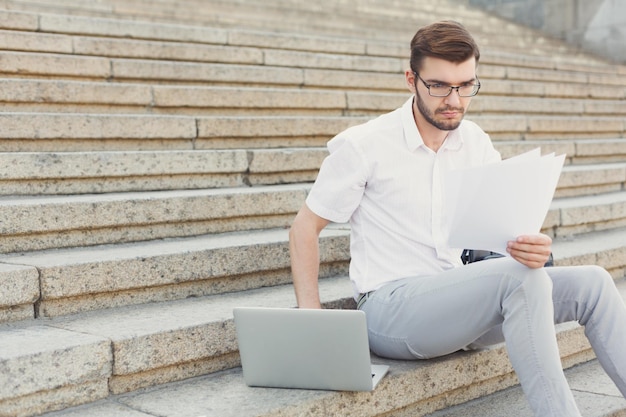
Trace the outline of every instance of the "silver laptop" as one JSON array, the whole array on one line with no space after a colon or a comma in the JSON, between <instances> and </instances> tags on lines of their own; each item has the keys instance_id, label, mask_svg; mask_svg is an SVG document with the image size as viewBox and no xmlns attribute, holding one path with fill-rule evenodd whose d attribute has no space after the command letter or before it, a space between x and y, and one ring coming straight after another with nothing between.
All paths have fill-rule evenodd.
<instances>
[{"instance_id":1,"label":"silver laptop","mask_svg":"<svg viewBox=\"0 0 626 417\"><path fill-rule=\"evenodd\" d=\"M329 310L274 308L262 308L240 307L233 310L245 383L250 386L348 391L372 391L388 370L388 365L372 365L370 355L366 324L365 312L355 310Z\"/></svg>"}]
</instances>

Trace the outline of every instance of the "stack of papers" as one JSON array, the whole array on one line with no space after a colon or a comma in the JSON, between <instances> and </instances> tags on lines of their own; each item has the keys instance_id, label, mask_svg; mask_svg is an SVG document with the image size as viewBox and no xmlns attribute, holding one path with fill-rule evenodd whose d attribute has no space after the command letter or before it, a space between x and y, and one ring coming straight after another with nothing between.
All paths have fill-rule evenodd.
<instances>
[{"instance_id":1,"label":"stack of papers","mask_svg":"<svg viewBox=\"0 0 626 417\"><path fill-rule=\"evenodd\" d=\"M550 206L565 159L565 155L555 156L554 153L542 156L539 148L524 154L496 163L473 168L449 171L446 175L444 186L444 200L445 214L450 226L448 241L449 246L461 249L487 250L506 255L507 242L521 235L539 233Z\"/></svg>"}]
</instances>

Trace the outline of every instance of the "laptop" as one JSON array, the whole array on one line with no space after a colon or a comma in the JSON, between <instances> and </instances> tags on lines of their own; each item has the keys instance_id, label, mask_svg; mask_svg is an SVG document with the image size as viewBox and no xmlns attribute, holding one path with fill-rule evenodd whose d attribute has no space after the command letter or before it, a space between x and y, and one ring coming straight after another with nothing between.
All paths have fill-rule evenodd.
<instances>
[{"instance_id":1,"label":"laptop","mask_svg":"<svg viewBox=\"0 0 626 417\"><path fill-rule=\"evenodd\" d=\"M280 308L239 307L233 311L245 383L249 386L346 391L372 391L388 370L388 365L371 365L365 313L357 310L305 309Z\"/></svg>"}]
</instances>

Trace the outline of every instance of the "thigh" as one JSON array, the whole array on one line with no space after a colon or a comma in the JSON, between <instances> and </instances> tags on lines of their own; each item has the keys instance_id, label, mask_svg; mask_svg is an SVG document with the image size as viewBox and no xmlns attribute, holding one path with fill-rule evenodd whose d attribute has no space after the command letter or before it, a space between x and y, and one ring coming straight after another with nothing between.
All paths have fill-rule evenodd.
<instances>
[{"instance_id":1,"label":"thigh","mask_svg":"<svg viewBox=\"0 0 626 417\"><path fill-rule=\"evenodd\" d=\"M607 271L600 267L592 265L582 265L584 266L550 267L545 269L553 285L552 298L554 310L554 324L576 321L583 325L587 324L590 314L593 310L592 305L599 302L603 305L608 305L612 298L621 298L617 293L613 279ZM467 348L476 349L484 348L491 345L504 342L504 338L501 324L488 331L470 344Z\"/></svg>"},{"instance_id":2,"label":"thigh","mask_svg":"<svg viewBox=\"0 0 626 417\"><path fill-rule=\"evenodd\" d=\"M462 349L490 330L502 323L502 297L529 274L534 272L508 257L481 262L461 267L433 276L407 278L388 284L374 293L362 308L367 315L371 349L379 355L398 358L427 358L444 355Z\"/></svg>"}]
</instances>

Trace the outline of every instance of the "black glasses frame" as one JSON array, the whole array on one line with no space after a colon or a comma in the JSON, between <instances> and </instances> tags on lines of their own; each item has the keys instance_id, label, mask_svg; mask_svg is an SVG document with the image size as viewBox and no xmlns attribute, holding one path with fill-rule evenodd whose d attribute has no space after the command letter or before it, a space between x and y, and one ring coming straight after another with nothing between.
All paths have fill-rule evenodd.
<instances>
[{"instance_id":1,"label":"black glasses frame","mask_svg":"<svg viewBox=\"0 0 626 417\"><path fill-rule=\"evenodd\" d=\"M459 97L472 97L478 94L479 90L480 90L481 84L477 76L476 79L476 83L471 85L475 88L472 95L462 95L459 89L465 87L469 87L469 85L465 86L447 86L449 89L448 93L444 95L436 95L432 94L430 89L434 84L429 84L425 82L417 72L413 71L414 76L418 78L424 85L428 90L429 95L433 97L447 97L453 92L451 91L455 89Z\"/></svg>"}]
</instances>

